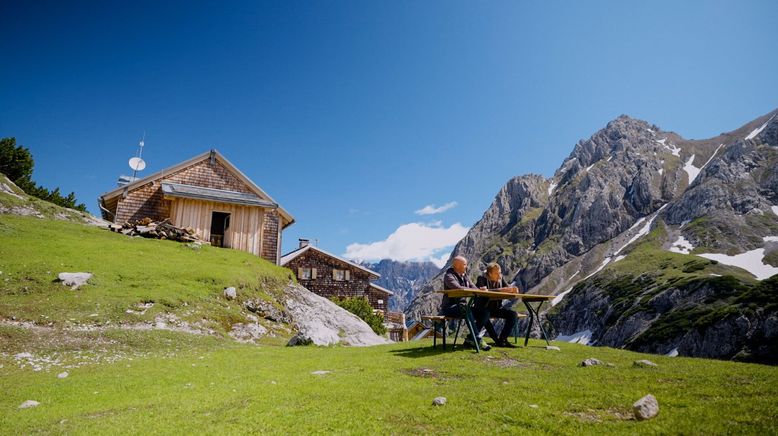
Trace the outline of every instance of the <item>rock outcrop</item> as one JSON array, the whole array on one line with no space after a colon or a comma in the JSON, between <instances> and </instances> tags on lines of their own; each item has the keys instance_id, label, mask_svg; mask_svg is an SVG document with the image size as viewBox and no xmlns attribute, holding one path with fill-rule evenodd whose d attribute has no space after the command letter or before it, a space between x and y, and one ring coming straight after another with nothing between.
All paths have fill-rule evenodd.
<instances>
[{"instance_id":1,"label":"rock outcrop","mask_svg":"<svg viewBox=\"0 0 778 436\"><path fill-rule=\"evenodd\" d=\"M293 324L298 333L290 342L290 345L301 345L310 344L326 346L340 343L353 346L370 346L390 343L390 341L375 334L369 325L356 316L338 306L330 300L317 295L298 285L290 285L284 290L283 304L293 320Z\"/></svg>"}]
</instances>

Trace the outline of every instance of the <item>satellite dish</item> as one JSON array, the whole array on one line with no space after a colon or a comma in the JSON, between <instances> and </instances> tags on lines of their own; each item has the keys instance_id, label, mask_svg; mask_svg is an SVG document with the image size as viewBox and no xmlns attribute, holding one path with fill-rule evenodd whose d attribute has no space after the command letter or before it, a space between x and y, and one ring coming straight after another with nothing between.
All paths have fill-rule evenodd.
<instances>
[{"instance_id":1,"label":"satellite dish","mask_svg":"<svg viewBox=\"0 0 778 436\"><path fill-rule=\"evenodd\" d=\"M142 158L138 157L133 157L129 160L129 164L130 168L134 171L141 171L146 168L146 164L145 162Z\"/></svg>"}]
</instances>

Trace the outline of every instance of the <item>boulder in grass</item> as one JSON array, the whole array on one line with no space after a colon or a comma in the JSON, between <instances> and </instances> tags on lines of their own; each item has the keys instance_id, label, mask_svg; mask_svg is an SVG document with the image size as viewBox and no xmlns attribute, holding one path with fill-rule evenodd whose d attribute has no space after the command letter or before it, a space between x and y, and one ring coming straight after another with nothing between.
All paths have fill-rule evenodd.
<instances>
[{"instance_id":1,"label":"boulder in grass","mask_svg":"<svg viewBox=\"0 0 778 436\"><path fill-rule=\"evenodd\" d=\"M637 420L647 420L653 418L658 415L659 411L659 405L657 399L653 395L649 394L636 401L633 405L633 411L634 415Z\"/></svg>"},{"instance_id":2,"label":"boulder in grass","mask_svg":"<svg viewBox=\"0 0 778 436\"><path fill-rule=\"evenodd\" d=\"M658 365L652 361L643 359L644 360L638 360L633 362L633 366L638 367L644 367L642 368L649 367L657 367Z\"/></svg>"},{"instance_id":3,"label":"boulder in grass","mask_svg":"<svg viewBox=\"0 0 778 436\"><path fill-rule=\"evenodd\" d=\"M579 366L583 367L587 367L600 365L604 365L604 363L598 359L594 358L588 358L580 363Z\"/></svg>"},{"instance_id":4,"label":"boulder in grass","mask_svg":"<svg viewBox=\"0 0 778 436\"><path fill-rule=\"evenodd\" d=\"M65 286L71 286L70 290L75 290L87 283L93 276L91 273L82 272L70 273L68 272L58 273L58 280Z\"/></svg>"},{"instance_id":5,"label":"boulder in grass","mask_svg":"<svg viewBox=\"0 0 778 436\"><path fill-rule=\"evenodd\" d=\"M24 409L36 407L40 404L38 401L30 400L28 400L24 402L18 407L20 409Z\"/></svg>"},{"instance_id":6,"label":"boulder in grass","mask_svg":"<svg viewBox=\"0 0 778 436\"><path fill-rule=\"evenodd\" d=\"M223 294L225 298L229 300L233 300L237 298L237 291L235 287L228 287L224 289Z\"/></svg>"},{"instance_id":7,"label":"boulder in grass","mask_svg":"<svg viewBox=\"0 0 778 436\"><path fill-rule=\"evenodd\" d=\"M445 397L437 397L433 399L433 405L438 406L442 406L446 404L447 402L447 398Z\"/></svg>"}]
</instances>

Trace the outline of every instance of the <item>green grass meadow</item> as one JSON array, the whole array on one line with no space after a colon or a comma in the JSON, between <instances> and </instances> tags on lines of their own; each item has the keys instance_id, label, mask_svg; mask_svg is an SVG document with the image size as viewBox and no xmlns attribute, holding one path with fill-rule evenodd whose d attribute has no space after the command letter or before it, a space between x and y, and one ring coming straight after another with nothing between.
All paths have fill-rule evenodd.
<instances>
[{"instance_id":1,"label":"green grass meadow","mask_svg":"<svg viewBox=\"0 0 778 436\"><path fill-rule=\"evenodd\" d=\"M71 369L69 378L57 379L57 371L39 372L17 368L7 358L0 372L0 411L0 434L59 433L92 434L141 433L179 434L196 433L225 434L254 433L293 434L324 433L389 434L449 433L458 434L486 433L603 434L775 434L778 429L778 369L768 366L696 359L644 355L618 350L557 343L562 351L547 351L541 341L531 341L528 348L484 352L432 350L430 340L369 348L252 346L218 342L206 338L201 342L183 339L187 346L172 354L162 348L144 357ZM649 421L634 421L630 404L650 392L660 402L660 415ZM615 366L579 367L577 363L592 356ZM632 361L646 357L660 365L656 368L635 368ZM16 409L22 402L31 398L42 404L32 409ZM165 332L137 332L139 336L164 335L173 338L186 334ZM445 406L432 406L432 399L444 395L448 401ZM323 375L312 375L312 371L332 371Z\"/></svg>"}]
</instances>

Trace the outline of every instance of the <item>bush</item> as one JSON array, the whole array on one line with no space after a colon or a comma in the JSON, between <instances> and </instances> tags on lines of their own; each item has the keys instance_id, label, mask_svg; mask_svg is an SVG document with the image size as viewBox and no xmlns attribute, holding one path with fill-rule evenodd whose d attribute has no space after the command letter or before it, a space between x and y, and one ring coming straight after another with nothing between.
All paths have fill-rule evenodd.
<instances>
[{"instance_id":1,"label":"bush","mask_svg":"<svg viewBox=\"0 0 778 436\"><path fill-rule=\"evenodd\" d=\"M383 335L386 333L386 329L383 323L383 317L374 313L372 308L366 298L353 297L351 298L341 298L335 297L331 299L334 303L357 316L368 324L376 334Z\"/></svg>"},{"instance_id":2,"label":"bush","mask_svg":"<svg viewBox=\"0 0 778 436\"><path fill-rule=\"evenodd\" d=\"M33 196L60 206L87 212L86 206L82 203L78 204L74 193L72 192L66 196L62 195L58 187L53 190L48 189L38 185L32 180L32 173L34 165L34 160L29 150L21 145L17 146L15 137L0 139L0 173L4 174L14 183L29 195Z\"/></svg>"}]
</instances>

